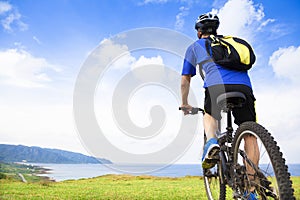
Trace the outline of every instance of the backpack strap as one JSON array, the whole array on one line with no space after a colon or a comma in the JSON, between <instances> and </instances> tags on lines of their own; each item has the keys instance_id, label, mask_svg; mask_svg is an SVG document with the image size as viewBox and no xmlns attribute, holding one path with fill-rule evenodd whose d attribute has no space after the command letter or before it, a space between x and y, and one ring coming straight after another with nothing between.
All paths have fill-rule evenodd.
<instances>
[{"instance_id":1,"label":"backpack strap","mask_svg":"<svg viewBox=\"0 0 300 200\"><path fill-rule=\"evenodd\" d=\"M205 74L203 72L203 65L209 62L214 62L212 58L211 59L212 54L212 50L210 46L211 40L210 42L210 38L207 38L205 42L205 47L207 55L207 56L211 57L210 58L203 61L199 63L198 64L199 68L199 72L202 79L204 80L205 78Z\"/></svg>"},{"instance_id":2,"label":"backpack strap","mask_svg":"<svg viewBox=\"0 0 300 200\"><path fill-rule=\"evenodd\" d=\"M229 54L231 53L230 46L232 46L232 45L221 38L218 38L218 42L224 46L225 47L226 47Z\"/></svg>"},{"instance_id":3,"label":"backpack strap","mask_svg":"<svg viewBox=\"0 0 300 200\"><path fill-rule=\"evenodd\" d=\"M203 72L203 67L201 66L205 63L201 64L198 64L199 68L199 72L202 79L203 81L205 78L205 76ZM201 63L202 63L202 62L201 61Z\"/></svg>"}]
</instances>

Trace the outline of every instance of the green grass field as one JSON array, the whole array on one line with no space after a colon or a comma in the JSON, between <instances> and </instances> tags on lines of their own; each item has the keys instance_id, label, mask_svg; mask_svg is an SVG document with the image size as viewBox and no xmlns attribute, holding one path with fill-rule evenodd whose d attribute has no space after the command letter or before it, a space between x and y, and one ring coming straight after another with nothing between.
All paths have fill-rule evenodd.
<instances>
[{"instance_id":1,"label":"green grass field","mask_svg":"<svg viewBox=\"0 0 300 200\"><path fill-rule=\"evenodd\" d=\"M8 179L0 179L0 199L125 199L181 199L207 199L202 178L202 177L165 178L146 176L114 175L113 175L108 175L89 179L73 180L58 182L48 182L44 181L29 183L24 183L19 181ZM293 185L295 189L295 195L298 200L300 197L300 177L292 177ZM230 194L228 194L228 199L232 199Z\"/></svg>"},{"instance_id":2,"label":"green grass field","mask_svg":"<svg viewBox=\"0 0 300 200\"><path fill-rule=\"evenodd\" d=\"M0 163L0 199L64 199L148 199L207 199L202 177L194 177L190 176L179 178L173 178L146 176L116 175L107 175L95 178L76 180L71 180L60 182L52 182L47 179L35 175L44 171L44 169L27 165ZM293 177L293 186L295 190L295 195L297 199L300 199L300 177ZM20 172L27 181L27 183L23 183L19 175ZM232 199L232 194L229 189L227 193L227 199Z\"/></svg>"}]
</instances>

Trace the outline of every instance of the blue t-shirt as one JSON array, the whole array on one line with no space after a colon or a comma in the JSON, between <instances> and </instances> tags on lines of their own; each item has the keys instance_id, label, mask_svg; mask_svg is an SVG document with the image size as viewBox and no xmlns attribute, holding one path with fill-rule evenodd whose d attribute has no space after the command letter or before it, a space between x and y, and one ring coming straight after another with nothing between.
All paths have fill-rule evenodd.
<instances>
[{"instance_id":1,"label":"blue t-shirt","mask_svg":"<svg viewBox=\"0 0 300 200\"><path fill-rule=\"evenodd\" d=\"M211 56L206 53L205 42L207 40L202 38L190 45L186 51L184 62L183 64L182 75L189 75L193 76L196 75L196 67L198 63L205 62L202 66L205 73L204 88L206 88L214 85L225 84L241 84L246 85L252 88L252 86L247 71L239 71L226 68L219 65L215 63L211 60Z\"/></svg>"}]
</instances>

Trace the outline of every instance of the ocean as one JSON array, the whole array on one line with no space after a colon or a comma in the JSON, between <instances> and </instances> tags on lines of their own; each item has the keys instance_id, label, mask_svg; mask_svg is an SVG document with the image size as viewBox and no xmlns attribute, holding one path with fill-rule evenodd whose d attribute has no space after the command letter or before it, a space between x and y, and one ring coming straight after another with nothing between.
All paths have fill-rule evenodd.
<instances>
[{"instance_id":1,"label":"ocean","mask_svg":"<svg viewBox=\"0 0 300 200\"><path fill-rule=\"evenodd\" d=\"M173 164L168 166L158 165L132 165L102 164L49 164L35 163L34 165L40 166L46 168L50 170L47 174L43 174L40 176L46 176L56 181L61 181L73 179L75 180L83 178L90 178L110 174L122 174L143 175L147 175L167 177L173 177L196 176L202 176L202 169L200 164ZM289 171L292 176L300 176L300 164L291 164L287 166L289 167Z\"/></svg>"}]
</instances>

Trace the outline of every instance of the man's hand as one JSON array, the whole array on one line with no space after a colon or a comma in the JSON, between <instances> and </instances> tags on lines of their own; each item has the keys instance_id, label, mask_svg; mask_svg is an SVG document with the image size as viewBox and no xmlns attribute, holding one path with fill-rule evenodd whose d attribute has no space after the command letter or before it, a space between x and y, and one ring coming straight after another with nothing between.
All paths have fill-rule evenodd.
<instances>
[{"instance_id":1,"label":"man's hand","mask_svg":"<svg viewBox=\"0 0 300 200\"><path fill-rule=\"evenodd\" d=\"M184 115L190 114L188 113L192 110L192 106L191 106L188 104L183 104L185 105L181 105L181 110L183 111Z\"/></svg>"}]
</instances>

